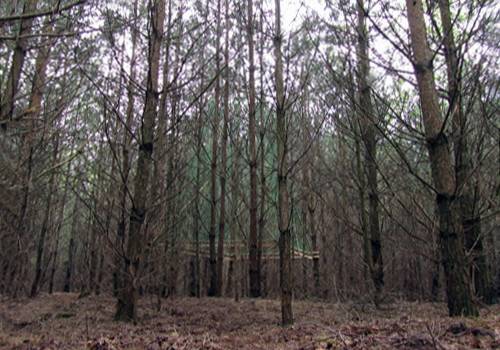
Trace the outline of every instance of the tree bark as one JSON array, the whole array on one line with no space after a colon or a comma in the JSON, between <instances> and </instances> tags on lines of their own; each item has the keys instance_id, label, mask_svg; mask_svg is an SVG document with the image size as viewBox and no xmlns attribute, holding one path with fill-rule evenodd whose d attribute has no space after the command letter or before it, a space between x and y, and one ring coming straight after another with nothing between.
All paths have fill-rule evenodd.
<instances>
[{"instance_id":1,"label":"tree bark","mask_svg":"<svg viewBox=\"0 0 500 350\"><path fill-rule=\"evenodd\" d=\"M225 0L225 37L224 60L225 66L224 70L225 74L224 96L223 101L224 105L223 112L223 126L221 144L221 161L220 184L220 193L221 197L220 202L219 231L218 247L217 266L217 295L221 297L223 289L223 274L225 229L226 221L226 189L227 167L227 148L228 134L229 112L229 38L230 23L229 18L229 5L228 0Z\"/></svg>"},{"instance_id":2,"label":"tree bark","mask_svg":"<svg viewBox=\"0 0 500 350\"><path fill-rule=\"evenodd\" d=\"M266 214L266 210L267 192L265 167L266 155L266 147L265 140L266 130L264 112L265 101L264 88L265 65L264 60L264 48L266 41L264 30L264 17L263 0L260 0L260 19L259 23L260 39L260 45L258 51L259 56L260 80L260 98L259 105L260 125L259 129L260 135L260 142L259 146L260 154L259 160L260 164L260 209L258 225L258 262L261 290L261 296L266 296L266 284L265 263L262 258L263 254L263 242L265 238Z\"/></svg>"},{"instance_id":3,"label":"tree bark","mask_svg":"<svg viewBox=\"0 0 500 350\"><path fill-rule=\"evenodd\" d=\"M378 307L381 301L381 295L384 284L384 277L378 204L379 200L378 196L377 175L377 146L376 133L377 127L376 117L374 113L371 98L370 86L368 82L369 72L368 35L365 20L364 0L357 0L358 28L358 39L357 52L358 66L357 70L358 76L358 92L359 98L358 113L360 122L362 126L361 131L363 142L365 149L364 157L366 182L368 191L368 225L364 228L368 230L368 235L370 243L370 255L366 258L371 260L368 266L370 270L370 275L375 289L374 298L375 305Z\"/></svg>"},{"instance_id":4,"label":"tree bark","mask_svg":"<svg viewBox=\"0 0 500 350\"><path fill-rule=\"evenodd\" d=\"M217 0L217 22L216 45L216 73L217 75L215 85L215 106L212 124L212 139L211 162L211 213L210 220L209 243L209 281L208 296L217 296L217 267L216 246L215 242L216 238L216 228L217 216L216 212L217 208L217 185L216 181L217 177L218 137L220 107L220 34L221 21L220 19L221 7L220 0Z\"/></svg>"},{"instance_id":5,"label":"tree bark","mask_svg":"<svg viewBox=\"0 0 500 350\"><path fill-rule=\"evenodd\" d=\"M42 262L44 254L46 237L48 230L50 215L52 208L52 198L54 191L55 187L55 183L56 173L54 169L50 175L49 186L49 190L48 194L40 233L39 238L37 245L37 249L35 271L35 276L31 286L30 297L33 298L38 294L40 281L42 276ZM56 135L56 139L54 142L53 149L52 168L57 164L59 147L59 136Z\"/></svg>"},{"instance_id":6,"label":"tree bark","mask_svg":"<svg viewBox=\"0 0 500 350\"><path fill-rule=\"evenodd\" d=\"M203 118L205 103L204 95L201 95L199 101L196 122L196 163L195 178L193 212L193 230L192 237L194 244L194 255L191 264L191 296L201 297L201 281L200 266L201 262L200 257L200 242L199 238L200 224L200 207L201 167L201 157L203 142ZM201 68L199 89L201 92L204 88L205 80L205 45L201 49L200 62ZM206 14L208 17L208 7L209 3L207 0L206 5L207 10Z\"/></svg>"},{"instance_id":7,"label":"tree bark","mask_svg":"<svg viewBox=\"0 0 500 350\"><path fill-rule=\"evenodd\" d=\"M493 303L493 294L490 275L483 245L483 237L481 233L481 218L478 206L478 196L474 196L474 188L471 182L473 169L467 137L467 116L463 113L462 100L461 75L453 31L449 0L439 0L439 5L443 34L443 44L447 68L449 112L452 118L454 133L454 138L453 142L455 158L455 170L457 193L457 201L459 202L461 219L464 232L466 249L472 253L472 263L470 268L473 278L476 294L489 304Z\"/></svg>"},{"instance_id":8,"label":"tree bark","mask_svg":"<svg viewBox=\"0 0 500 350\"><path fill-rule=\"evenodd\" d=\"M406 0L407 12L413 56L413 64L417 80L426 137L439 216L440 246L442 261L446 278L446 286L448 309L450 316L462 315L467 316L477 315L477 310L473 304L468 272L465 257L462 226L460 221L458 204L455 195L456 185L448 139L446 135L439 105L438 96L434 80L432 64L432 54L428 46L424 17L423 6L421 0Z\"/></svg>"},{"instance_id":9,"label":"tree bark","mask_svg":"<svg viewBox=\"0 0 500 350\"><path fill-rule=\"evenodd\" d=\"M247 33L249 60L249 144L250 152L249 156L250 176L250 199L249 212L250 218L249 239L248 243L249 247L249 265L250 297L259 297L261 293L260 286L260 271L258 255L259 255L258 248L257 215L257 172L256 143L256 133L255 80L254 47L254 41L253 0L248 0L247 5Z\"/></svg>"},{"instance_id":10,"label":"tree bark","mask_svg":"<svg viewBox=\"0 0 500 350\"><path fill-rule=\"evenodd\" d=\"M240 161L239 162L240 154L240 145L238 133L236 132L234 136L234 141L232 161L231 186L231 228L230 228L232 247L232 257L231 261L233 261L234 268L229 271L233 271L234 279L234 300L239 303L241 291L242 265L241 253L239 244L241 240L241 236L239 233L238 222L239 206L238 199L240 181L239 177Z\"/></svg>"},{"instance_id":11,"label":"tree bark","mask_svg":"<svg viewBox=\"0 0 500 350\"><path fill-rule=\"evenodd\" d=\"M153 148L154 136L154 126L157 113L158 99L158 80L161 45L163 37L165 10L165 0L153 0L150 6L151 14L151 29L149 43L147 84L145 102L140 131L138 160L136 173L134 181L134 190L130 220L129 237L125 262L124 286L118 296L115 319L129 322L137 320L137 306L140 266L144 241L141 232L147 211L146 204L148 196Z\"/></svg>"},{"instance_id":12,"label":"tree bark","mask_svg":"<svg viewBox=\"0 0 500 350\"><path fill-rule=\"evenodd\" d=\"M18 39L15 46L11 65L7 81L6 87L0 99L0 124L5 130L9 121L12 121L13 117L14 107L16 95L18 91L21 75L28 49L29 42L27 36L31 31L33 20L33 18L29 18L21 19L18 34ZM29 14L35 12L39 0L27 0L23 7L23 14Z\"/></svg>"},{"instance_id":13,"label":"tree bark","mask_svg":"<svg viewBox=\"0 0 500 350\"><path fill-rule=\"evenodd\" d=\"M61 232L64 222L65 210L70 181L70 176L71 162L68 162L66 178L62 197L59 204L59 212L57 216L57 225L55 229L56 239L53 256L49 282L49 293L52 294L54 289L54 281L55 273L57 268L59 253L59 243Z\"/></svg>"},{"instance_id":14,"label":"tree bark","mask_svg":"<svg viewBox=\"0 0 500 350\"><path fill-rule=\"evenodd\" d=\"M174 190L173 171L175 152L172 146L175 141L176 121L177 115L175 114L177 109L175 96L178 92L175 80L170 81L169 77L171 69L173 72L173 77L176 73L175 70L177 66L179 41L181 40L180 34L177 35L175 57L173 65L170 58L172 39L172 19L173 15L172 0L168 0L168 5L167 28L166 30L162 88L163 92L160 98L159 113L159 130L157 152L155 156L155 171L152 188L154 194L152 197L160 201L157 213L159 213L160 235L160 239L163 244L163 248L159 254L161 261L157 278L158 310L161 310L161 298L166 296L169 292L168 270L171 265L168 255L169 241L169 235L172 228L173 205L172 204ZM170 96L172 99L169 113L168 111L168 100ZM179 25L183 24L179 14ZM151 267L150 276L155 268ZM167 137L169 128L171 137ZM167 123L170 119L171 123Z\"/></svg>"},{"instance_id":15,"label":"tree bark","mask_svg":"<svg viewBox=\"0 0 500 350\"><path fill-rule=\"evenodd\" d=\"M27 215L30 197L30 185L34 164L33 159L35 151L35 139L37 135L38 123L41 113L43 96L46 82L46 74L48 63L50 58L51 40L39 49L35 62L35 69L27 113L31 120L26 121L28 132L21 139L20 166L22 167L21 176L22 185L21 202L18 218L18 240L24 247L28 225L28 220ZM16 244L12 244L14 249L13 254L16 258L11 263L8 269L10 273L8 280L8 285L11 285L16 296L19 285L14 281L15 274L19 275L22 268L28 264L29 257L27 249L22 249ZM52 30L52 24L46 23L43 29L49 32ZM14 100L10 102L13 108ZM10 99L7 95L5 99ZM9 81L8 84L13 83Z\"/></svg>"},{"instance_id":16,"label":"tree bark","mask_svg":"<svg viewBox=\"0 0 500 350\"><path fill-rule=\"evenodd\" d=\"M289 212L289 195L287 186L288 166L287 126L283 77L283 66L281 49L282 45L280 0L275 0L275 26L276 30L274 39L275 61L276 106L277 161L278 193L278 222L279 234L280 270L281 302L282 325L287 326L293 324L292 297L292 259L291 252L292 248Z\"/></svg>"},{"instance_id":17,"label":"tree bark","mask_svg":"<svg viewBox=\"0 0 500 350\"><path fill-rule=\"evenodd\" d=\"M113 280L113 295L116 297L123 287L123 274L125 270L125 263L126 221L128 201L130 194L129 184L130 164L130 150L131 144L132 124L134 113L134 105L135 101L134 94L134 87L136 76L136 72L135 67L137 59L136 49L137 45L138 29L132 27L131 34L131 42L132 46L129 77L127 89L127 96L126 119L122 131L121 166L121 180L119 194L119 206L120 208L119 221L117 225L117 234L115 244L115 264L112 278ZM133 21L137 20L138 12L138 0L135 0L133 7Z\"/></svg>"},{"instance_id":18,"label":"tree bark","mask_svg":"<svg viewBox=\"0 0 500 350\"><path fill-rule=\"evenodd\" d=\"M200 223L199 225L200 217L200 208L199 204L200 198L201 176L201 155L203 139L203 130L202 132L203 125L202 121L203 115L203 99L200 99L200 104L197 117L196 144L196 172L195 179L193 215L193 228L194 254L192 262L191 279L191 296L201 297L200 278L200 246L199 237ZM203 85L203 77L201 80L201 89ZM202 71L202 76L205 74Z\"/></svg>"},{"instance_id":19,"label":"tree bark","mask_svg":"<svg viewBox=\"0 0 500 350\"><path fill-rule=\"evenodd\" d=\"M76 238L78 233L77 232L79 224L79 214L80 212L78 204L79 204L79 199L75 196L74 203L72 213L72 219L71 232L70 239L68 247L68 255L65 274L63 291L68 293L72 291L72 286L75 261L75 257L77 249L77 242Z\"/></svg>"}]
</instances>

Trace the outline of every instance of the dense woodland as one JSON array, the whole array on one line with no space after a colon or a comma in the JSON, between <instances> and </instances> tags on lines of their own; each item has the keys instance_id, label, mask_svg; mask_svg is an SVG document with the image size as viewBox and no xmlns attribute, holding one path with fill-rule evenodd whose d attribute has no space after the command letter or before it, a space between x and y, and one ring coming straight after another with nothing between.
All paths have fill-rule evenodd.
<instances>
[{"instance_id":1,"label":"dense woodland","mask_svg":"<svg viewBox=\"0 0 500 350\"><path fill-rule=\"evenodd\" d=\"M373 303L377 308L397 300L446 303L449 316L473 316L500 296L500 126L499 5L495 0L368 0L284 1L276 0L7 0L0 3L0 295L6 300L64 292L79 293L80 297L103 294L115 298L114 320L135 321L141 318L140 299L153 298L159 311L173 297L275 298L281 300L281 324L294 323L293 300Z\"/></svg>"}]
</instances>

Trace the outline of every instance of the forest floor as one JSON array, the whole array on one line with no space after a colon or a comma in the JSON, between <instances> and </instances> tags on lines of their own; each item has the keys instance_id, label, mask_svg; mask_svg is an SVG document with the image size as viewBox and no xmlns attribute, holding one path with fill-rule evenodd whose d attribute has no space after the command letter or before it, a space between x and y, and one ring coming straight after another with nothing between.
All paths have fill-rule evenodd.
<instances>
[{"instance_id":1,"label":"forest floor","mask_svg":"<svg viewBox=\"0 0 500 350\"><path fill-rule=\"evenodd\" d=\"M371 305L294 301L295 326L283 329L279 326L280 305L278 300L242 300L237 303L230 299L220 298L178 298L163 300L161 312L156 311L156 299L142 298L140 305L140 320L137 325L112 322L115 300L109 296L88 297L79 299L77 294L56 293L52 295L42 295L35 299L27 299L0 302L0 349L148 349L152 350L169 349L469 349L473 348L500 349L500 304L482 309L480 317L472 319L452 318L447 317L445 304L415 303L397 303L386 305L384 310L375 310Z\"/></svg>"}]
</instances>

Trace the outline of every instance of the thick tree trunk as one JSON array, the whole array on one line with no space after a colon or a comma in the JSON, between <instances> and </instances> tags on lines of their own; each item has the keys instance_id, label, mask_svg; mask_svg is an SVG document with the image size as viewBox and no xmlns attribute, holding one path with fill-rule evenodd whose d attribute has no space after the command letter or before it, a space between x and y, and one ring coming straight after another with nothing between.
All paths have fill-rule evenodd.
<instances>
[{"instance_id":1,"label":"thick tree trunk","mask_svg":"<svg viewBox=\"0 0 500 350\"><path fill-rule=\"evenodd\" d=\"M483 245L483 237L481 233L481 218L478 207L478 196L474 196L474 188L471 182L473 169L467 138L467 118L463 111L462 102L461 75L453 31L449 0L439 0L439 5L443 34L443 44L447 67L449 112L452 118L454 133L455 170L457 193L457 199L459 203L461 219L464 232L466 249L472 253L472 264L471 268L476 294L489 304L493 302L493 297L490 274Z\"/></svg>"},{"instance_id":2,"label":"thick tree trunk","mask_svg":"<svg viewBox=\"0 0 500 350\"><path fill-rule=\"evenodd\" d=\"M287 326L293 324L292 298L293 294L292 289L292 258L291 254L292 248L289 211L289 197L287 185L288 168L287 127L283 75L283 65L281 48L282 44L280 0L275 0L275 26L276 30L274 39L275 59L276 111L276 126L278 166L277 172L278 182L278 216L280 263L281 308L282 318L282 325Z\"/></svg>"},{"instance_id":3,"label":"thick tree trunk","mask_svg":"<svg viewBox=\"0 0 500 350\"><path fill-rule=\"evenodd\" d=\"M441 256L445 273L448 308L450 316L464 315L466 316L477 315L477 308L473 305L472 296L464 249L463 229L460 220L458 204L455 195L456 185L448 139L445 134L432 67L432 54L428 46L424 17L423 6L421 0L407 0L406 2L412 49L413 53L413 63L417 80L427 143L439 216L439 231Z\"/></svg>"},{"instance_id":4,"label":"thick tree trunk","mask_svg":"<svg viewBox=\"0 0 500 350\"><path fill-rule=\"evenodd\" d=\"M158 99L158 80L160 55L164 24L165 12L165 0L155 0L151 6L151 29L149 42L148 67L146 94L139 139L139 151L136 174L134 181L134 190L130 220L129 237L125 262L124 286L118 294L115 320L130 321L137 321L137 304L140 266L144 241L141 230L147 211L146 205L149 187L154 138L154 126L157 113Z\"/></svg>"},{"instance_id":5,"label":"thick tree trunk","mask_svg":"<svg viewBox=\"0 0 500 350\"><path fill-rule=\"evenodd\" d=\"M249 146L250 184L250 203L249 208L250 222L248 246L249 246L249 271L250 293L250 297L259 297L261 293L260 286L260 275L257 226L257 169L256 146L256 130L255 79L254 50L254 41L253 0L248 0L247 5L247 33L249 60Z\"/></svg>"}]
</instances>

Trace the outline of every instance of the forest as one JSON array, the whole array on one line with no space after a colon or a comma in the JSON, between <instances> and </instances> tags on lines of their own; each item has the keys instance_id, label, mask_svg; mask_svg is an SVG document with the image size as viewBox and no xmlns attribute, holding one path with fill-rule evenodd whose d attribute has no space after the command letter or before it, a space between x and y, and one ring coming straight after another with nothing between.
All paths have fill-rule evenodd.
<instances>
[{"instance_id":1,"label":"forest","mask_svg":"<svg viewBox=\"0 0 500 350\"><path fill-rule=\"evenodd\" d=\"M491 0L0 0L0 349L439 349L500 348L500 33L500 3Z\"/></svg>"}]
</instances>

